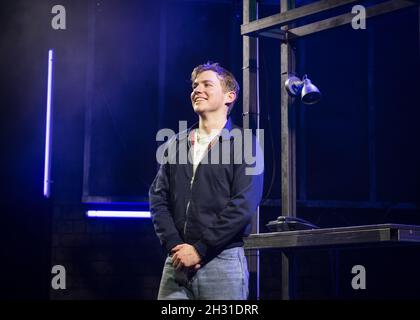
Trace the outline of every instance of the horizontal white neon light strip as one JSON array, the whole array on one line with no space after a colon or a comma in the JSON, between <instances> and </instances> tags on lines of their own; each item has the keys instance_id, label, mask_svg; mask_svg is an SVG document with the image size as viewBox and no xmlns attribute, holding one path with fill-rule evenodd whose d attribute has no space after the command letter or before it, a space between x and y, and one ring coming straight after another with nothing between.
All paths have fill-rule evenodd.
<instances>
[{"instance_id":1,"label":"horizontal white neon light strip","mask_svg":"<svg viewBox=\"0 0 420 320\"><path fill-rule=\"evenodd\" d=\"M49 198L50 194L50 175L51 163L50 165L51 157L51 125L52 125L51 121L52 107L52 87L53 65L53 50L49 50L48 55L48 71L47 94L47 101L46 124L45 151L44 170L44 178L43 193L44 197Z\"/></svg>"},{"instance_id":2,"label":"horizontal white neon light strip","mask_svg":"<svg viewBox=\"0 0 420 320\"><path fill-rule=\"evenodd\" d=\"M121 218L150 218L151 216L149 211L112 211L94 210L90 210L86 212L88 217L92 217Z\"/></svg>"}]
</instances>

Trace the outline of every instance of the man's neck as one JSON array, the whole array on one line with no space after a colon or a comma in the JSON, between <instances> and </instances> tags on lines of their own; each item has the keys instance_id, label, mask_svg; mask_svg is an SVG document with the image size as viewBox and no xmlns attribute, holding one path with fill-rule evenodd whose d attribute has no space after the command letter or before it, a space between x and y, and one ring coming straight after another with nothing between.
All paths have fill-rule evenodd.
<instances>
[{"instance_id":1,"label":"man's neck","mask_svg":"<svg viewBox=\"0 0 420 320\"><path fill-rule=\"evenodd\" d=\"M225 125L227 121L227 116L225 115L211 116L207 116L199 115L199 130L202 134L206 134L208 135L212 133L212 130L217 130L219 131L224 128Z\"/></svg>"}]
</instances>

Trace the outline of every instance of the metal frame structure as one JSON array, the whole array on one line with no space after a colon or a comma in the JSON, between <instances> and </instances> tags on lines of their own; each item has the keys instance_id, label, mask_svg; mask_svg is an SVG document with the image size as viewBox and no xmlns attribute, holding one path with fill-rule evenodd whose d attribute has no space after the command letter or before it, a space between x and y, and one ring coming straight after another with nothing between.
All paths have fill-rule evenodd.
<instances>
[{"instance_id":1,"label":"metal frame structure","mask_svg":"<svg viewBox=\"0 0 420 320\"><path fill-rule=\"evenodd\" d=\"M418 246L420 243L420 226L392 224L379 224L377 225L370 225L346 227L293 231L278 232L259 234L254 234L244 239L246 250L275 249L290 253L305 250L305 251L312 250L329 249L331 255L332 272L331 276L334 286L334 296L339 299L339 279L340 275L337 248L374 248L404 246ZM297 296L296 274L293 272L296 267L296 260L293 255L290 255L290 272L287 279L287 286L283 285L282 292L283 298L293 298ZM282 282L285 280L283 275Z\"/></svg>"},{"instance_id":2,"label":"metal frame structure","mask_svg":"<svg viewBox=\"0 0 420 320\"><path fill-rule=\"evenodd\" d=\"M259 64L258 37L243 37L243 123L243 128L259 129ZM250 282L251 292L256 292L256 296L254 298L259 299L259 250L252 250L247 253L250 275ZM251 23L257 19L258 19L258 5L255 1L253 5L243 6L243 23ZM259 207L253 220L251 233L255 234L259 232Z\"/></svg>"},{"instance_id":3,"label":"metal frame structure","mask_svg":"<svg viewBox=\"0 0 420 320\"><path fill-rule=\"evenodd\" d=\"M258 20L258 0L243 0L243 23L241 27L241 34L243 38L243 128L257 129L259 122L258 93L258 36L269 37L280 40L281 90L281 188L281 216L296 216L296 158L295 109L291 108L292 100L285 90L284 85L289 73L295 73L295 55L290 44L290 40L296 40L308 35L327 30L350 23L354 15L350 12L296 27L290 24L322 12L333 14L333 9L341 8L345 6L364 3L359 0L322 0L294 9L295 0L280 0L280 13ZM418 0L389 0L366 8L366 18L377 16L392 12L418 4ZM290 299L289 280L289 265L290 253L282 253L282 299ZM250 271L256 271L257 291L259 281L258 266L258 253L250 262ZM258 233L258 215L256 220L253 224L253 233ZM251 115L256 115L252 122Z\"/></svg>"},{"instance_id":4,"label":"metal frame structure","mask_svg":"<svg viewBox=\"0 0 420 320\"><path fill-rule=\"evenodd\" d=\"M349 246L353 245L362 246L400 244L420 244L420 226L393 224L380 224L376 225L370 225L346 227L293 231L277 232L248 236L245 240L245 248L250 249L259 249L280 248L284 249L297 248L311 248L320 247Z\"/></svg>"}]
</instances>

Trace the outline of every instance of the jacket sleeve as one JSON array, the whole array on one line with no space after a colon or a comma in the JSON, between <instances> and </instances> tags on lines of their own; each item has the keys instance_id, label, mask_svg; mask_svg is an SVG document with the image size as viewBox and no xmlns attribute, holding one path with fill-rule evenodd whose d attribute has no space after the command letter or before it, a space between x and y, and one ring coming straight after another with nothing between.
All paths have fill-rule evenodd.
<instances>
[{"instance_id":1,"label":"jacket sleeve","mask_svg":"<svg viewBox=\"0 0 420 320\"><path fill-rule=\"evenodd\" d=\"M229 201L224 209L220 214L217 220L203 232L201 239L194 244L194 246L204 261L208 252L213 249L222 248L231 240L247 227L256 211L262 197L263 189L263 173L264 161L261 149L257 144L256 153L256 161L254 169L247 165L243 160L241 164L234 165L234 169L233 182L231 188L231 196Z\"/></svg>"},{"instance_id":2,"label":"jacket sleeve","mask_svg":"<svg viewBox=\"0 0 420 320\"><path fill-rule=\"evenodd\" d=\"M149 190L150 213L156 233L162 245L167 251L169 254L173 247L184 242L181 238L177 229L176 228L171 211L170 198L170 185L169 181L170 177L170 168L168 163L162 163L160 168Z\"/></svg>"}]
</instances>

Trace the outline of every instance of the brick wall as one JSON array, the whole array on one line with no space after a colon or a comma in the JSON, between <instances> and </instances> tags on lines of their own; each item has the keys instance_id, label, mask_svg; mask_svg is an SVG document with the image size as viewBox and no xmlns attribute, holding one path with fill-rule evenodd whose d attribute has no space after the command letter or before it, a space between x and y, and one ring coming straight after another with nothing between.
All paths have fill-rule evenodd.
<instances>
[{"instance_id":1,"label":"brick wall","mask_svg":"<svg viewBox=\"0 0 420 320\"><path fill-rule=\"evenodd\" d=\"M66 270L66 289L50 290L50 298L59 300L64 299L155 299L157 295L164 255L158 240L155 236L151 219L110 219L86 218L83 206L67 205L56 205L53 210L52 235L52 258L51 265L63 265Z\"/></svg>"}]
</instances>

